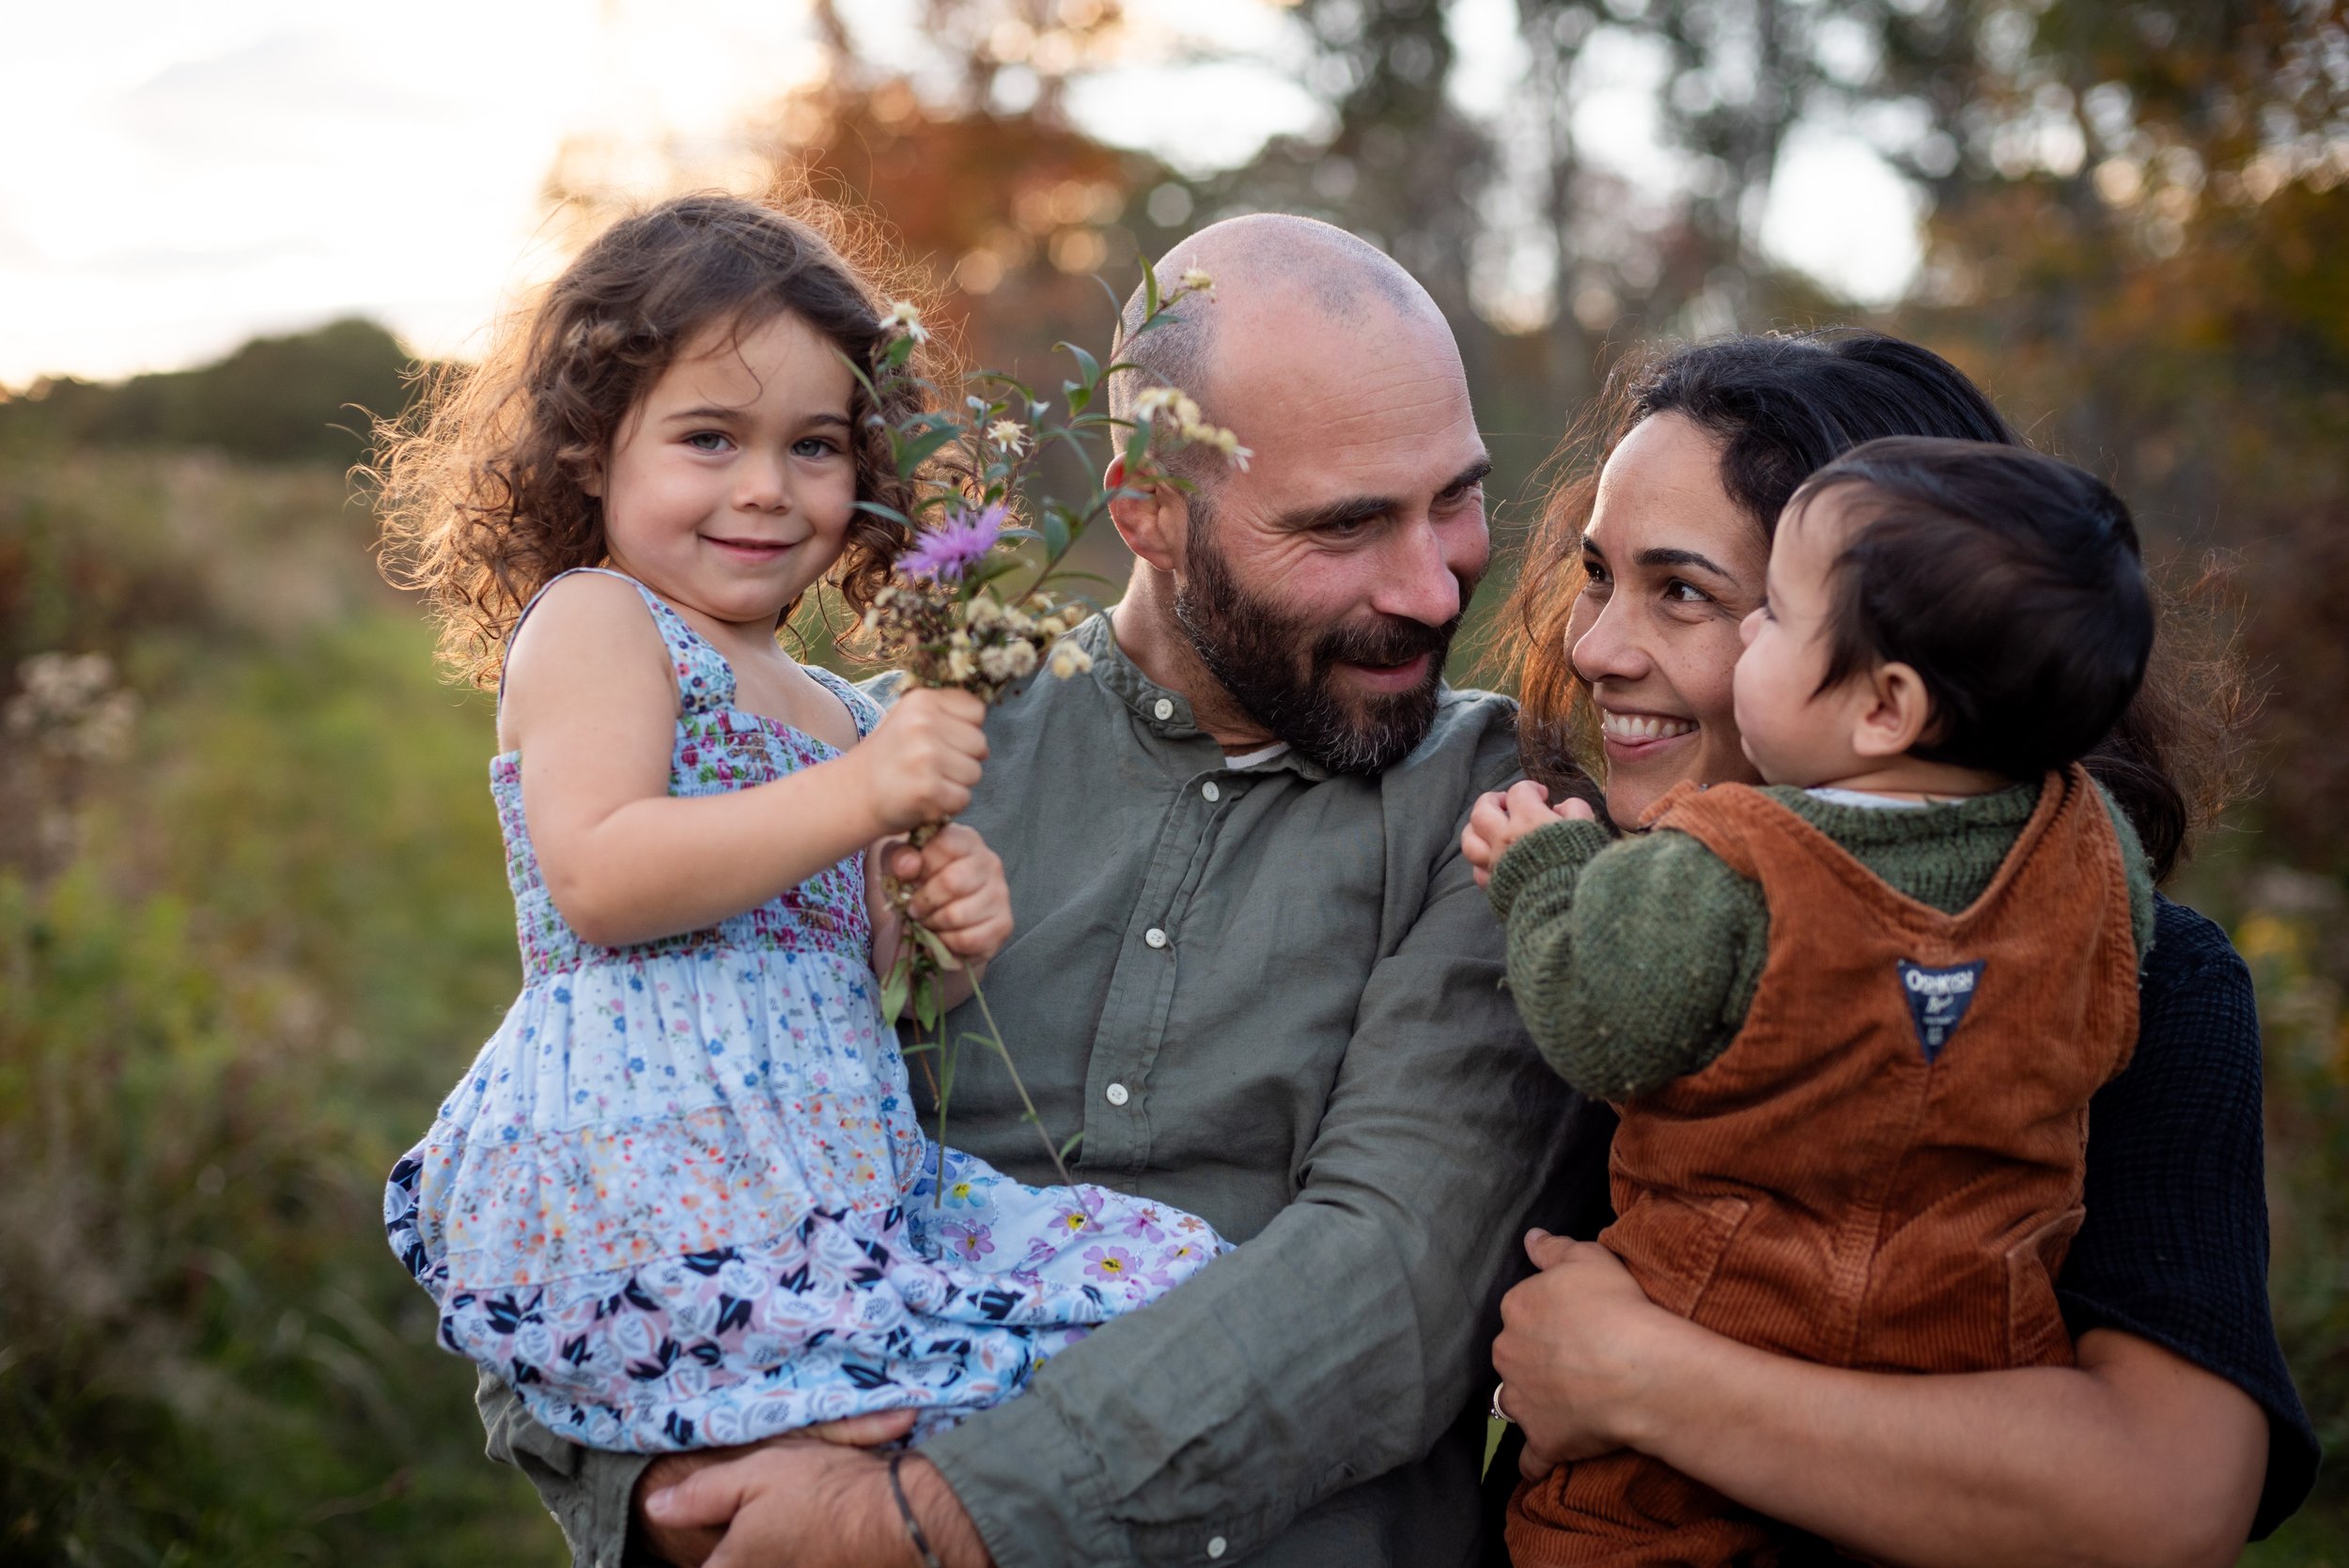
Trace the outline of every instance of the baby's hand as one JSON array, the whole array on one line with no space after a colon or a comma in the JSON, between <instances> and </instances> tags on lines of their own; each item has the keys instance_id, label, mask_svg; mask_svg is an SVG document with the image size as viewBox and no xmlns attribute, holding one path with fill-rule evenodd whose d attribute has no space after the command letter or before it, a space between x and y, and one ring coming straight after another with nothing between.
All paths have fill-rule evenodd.
<instances>
[{"instance_id":1,"label":"baby's hand","mask_svg":"<svg viewBox=\"0 0 2349 1568\"><path fill-rule=\"evenodd\" d=\"M918 851L899 842L887 849L887 870L913 890L906 911L937 936L964 964L980 968L1006 943L1015 928L1002 860L972 828L951 823Z\"/></svg>"},{"instance_id":2,"label":"baby's hand","mask_svg":"<svg viewBox=\"0 0 2349 1568\"><path fill-rule=\"evenodd\" d=\"M987 706L975 694L958 691L920 689L900 697L876 730L848 754L865 774L865 791L879 818L881 835L905 831L925 823L951 818L968 806L989 748L982 727Z\"/></svg>"},{"instance_id":3,"label":"baby's hand","mask_svg":"<svg viewBox=\"0 0 2349 1568\"><path fill-rule=\"evenodd\" d=\"M1572 797L1554 808L1549 804L1546 786L1527 779L1512 786L1506 793L1494 792L1483 795L1473 808L1462 840L1462 852L1474 869L1475 881L1480 888L1488 885L1493 867L1517 840L1536 828L1557 820L1595 820L1589 803Z\"/></svg>"}]
</instances>

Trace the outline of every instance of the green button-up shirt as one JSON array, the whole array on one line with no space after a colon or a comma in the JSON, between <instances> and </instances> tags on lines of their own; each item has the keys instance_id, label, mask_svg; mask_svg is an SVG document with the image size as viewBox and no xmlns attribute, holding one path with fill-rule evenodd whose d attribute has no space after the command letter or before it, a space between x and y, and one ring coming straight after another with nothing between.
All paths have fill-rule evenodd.
<instances>
[{"instance_id":1,"label":"green button-up shirt","mask_svg":"<svg viewBox=\"0 0 2349 1568\"><path fill-rule=\"evenodd\" d=\"M1481 1550L1477 1485L1498 1292L1516 1270L1521 1229L1567 1149L1576 1102L1533 1050L1502 987L1502 935L1457 846L1473 798L1517 776L1512 706L1490 693L1446 691L1430 735L1407 759L1376 777L1331 776L1291 753L1234 770L1180 696L1147 680L1097 617L1074 634L1096 659L1088 676L1035 679L990 715L988 773L965 816L1004 858L1019 931L988 970L987 997L1053 1140L1078 1133L1077 1176L1197 1212L1240 1247L1149 1308L1111 1323L1041 1369L1027 1392L925 1443L1002 1566L1238 1562L1341 1568L1470 1563ZM536 1428L500 1384L483 1379L492 1453L523 1465L586 1562L616 1562L640 1456L589 1453ZM1054 1179L1000 1063L966 1045L957 1066L946 1139L1031 1183ZM967 1006L948 1028L977 1027Z\"/></svg>"}]
</instances>

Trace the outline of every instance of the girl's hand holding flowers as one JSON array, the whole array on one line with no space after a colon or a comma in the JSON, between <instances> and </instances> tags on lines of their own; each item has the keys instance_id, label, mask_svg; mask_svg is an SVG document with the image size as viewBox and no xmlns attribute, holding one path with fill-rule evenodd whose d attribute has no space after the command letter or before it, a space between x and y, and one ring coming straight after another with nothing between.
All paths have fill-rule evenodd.
<instances>
[{"instance_id":1,"label":"girl's hand holding flowers","mask_svg":"<svg viewBox=\"0 0 2349 1568\"><path fill-rule=\"evenodd\" d=\"M968 806L988 749L982 724L987 705L975 694L957 689L913 689L898 699L874 733L848 753L848 760L864 771L864 792L878 819L879 836L897 833L953 817Z\"/></svg>"},{"instance_id":2,"label":"girl's hand holding flowers","mask_svg":"<svg viewBox=\"0 0 2349 1568\"><path fill-rule=\"evenodd\" d=\"M1487 886L1493 867L1517 840L1539 827L1560 820L1595 821L1593 808L1582 800L1571 798L1552 807L1546 786L1528 779L1512 785L1508 791L1486 793L1476 802L1462 838L1462 852L1473 868L1477 886Z\"/></svg>"}]
</instances>

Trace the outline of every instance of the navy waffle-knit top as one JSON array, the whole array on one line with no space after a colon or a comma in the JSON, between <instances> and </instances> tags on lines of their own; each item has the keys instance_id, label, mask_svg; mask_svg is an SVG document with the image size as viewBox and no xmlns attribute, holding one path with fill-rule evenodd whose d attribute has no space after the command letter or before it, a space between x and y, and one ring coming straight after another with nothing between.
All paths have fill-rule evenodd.
<instances>
[{"instance_id":1,"label":"navy waffle-knit top","mask_svg":"<svg viewBox=\"0 0 2349 1568\"><path fill-rule=\"evenodd\" d=\"M2059 1277L2058 1291L2073 1336L2104 1327L2149 1340L2240 1388L2264 1410L2271 1425L2267 1475L2251 1538L2262 1539L2300 1505L2311 1488L2320 1457L2317 1437L2285 1365L2269 1306L2260 1035L2250 974L2218 925L2193 910L2163 898L2156 901L2155 938L2140 978L2140 1032L2134 1059L2092 1099L2085 1186L2086 1219Z\"/></svg>"}]
</instances>

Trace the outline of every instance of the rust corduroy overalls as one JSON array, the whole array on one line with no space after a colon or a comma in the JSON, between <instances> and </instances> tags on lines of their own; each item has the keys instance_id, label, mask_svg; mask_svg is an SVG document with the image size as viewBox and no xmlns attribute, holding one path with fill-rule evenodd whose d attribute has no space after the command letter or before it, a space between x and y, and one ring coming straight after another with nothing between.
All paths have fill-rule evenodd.
<instances>
[{"instance_id":1,"label":"rust corduroy overalls","mask_svg":"<svg viewBox=\"0 0 2349 1568\"><path fill-rule=\"evenodd\" d=\"M1755 1347L1829 1365L1876 1371L1952 1373L2071 1361L2052 1280L2080 1222L2088 1099L2126 1063L2137 1033L2137 957L2120 843L2095 787L2078 767L2049 776L2035 811L1983 896L1953 917L1900 894L1813 826L1752 787L1682 785L1648 814L1653 826L1689 833L1762 888L1770 916L1766 964L1743 1028L1711 1065L1625 1106L1610 1161L1617 1220L1600 1236L1657 1304ZM1770 1563L1790 1536L1660 1462L1626 1451L1561 1467L1513 1498L1506 1539L1519 1566Z\"/></svg>"}]
</instances>

